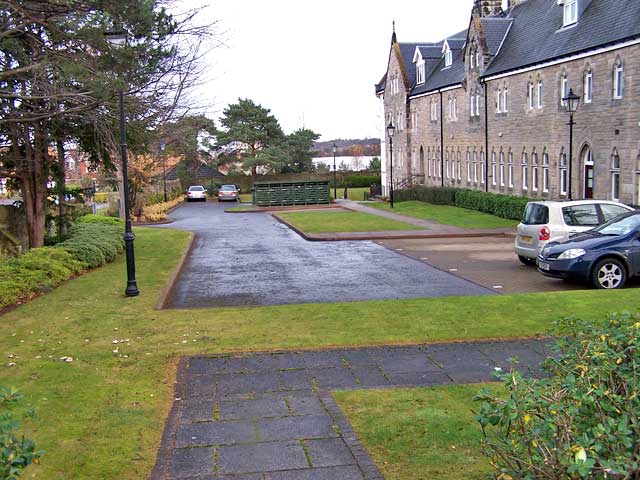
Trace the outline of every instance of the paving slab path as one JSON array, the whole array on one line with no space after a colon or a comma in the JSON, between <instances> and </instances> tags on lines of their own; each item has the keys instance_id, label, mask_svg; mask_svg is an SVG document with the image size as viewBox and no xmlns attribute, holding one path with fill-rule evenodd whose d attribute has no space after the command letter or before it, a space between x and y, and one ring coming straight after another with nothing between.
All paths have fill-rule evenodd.
<instances>
[{"instance_id":1,"label":"paving slab path","mask_svg":"<svg viewBox=\"0 0 640 480\"><path fill-rule=\"evenodd\" d=\"M166 425L152 480L383 480L382 476L330 394L333 389L349 390L370 388L413 387L491 381L496 368L510 369L513 357L519 358L517 368L527 374L538 373L540 363L548 354L548 340L518 340L399 346L390 346L184 358L179 365L174 403Z\"/></svg>"}]
</instances>

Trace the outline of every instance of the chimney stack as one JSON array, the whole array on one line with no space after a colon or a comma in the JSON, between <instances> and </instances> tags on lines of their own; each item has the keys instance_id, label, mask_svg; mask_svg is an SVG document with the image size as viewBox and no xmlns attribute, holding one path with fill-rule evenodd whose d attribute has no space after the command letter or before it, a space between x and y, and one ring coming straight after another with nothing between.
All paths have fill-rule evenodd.
<instances>
[{"instance_id":1,"label":"chimney stack","mask_svg":"<svg viewBox=\"0 0 640 480\"><path fill-rule=\"evenodd\" d=\"M473 13L481 17L485 17L497 15L502 12L502 0L474 0L474 4Z\"/></svg>"}]
</instances>

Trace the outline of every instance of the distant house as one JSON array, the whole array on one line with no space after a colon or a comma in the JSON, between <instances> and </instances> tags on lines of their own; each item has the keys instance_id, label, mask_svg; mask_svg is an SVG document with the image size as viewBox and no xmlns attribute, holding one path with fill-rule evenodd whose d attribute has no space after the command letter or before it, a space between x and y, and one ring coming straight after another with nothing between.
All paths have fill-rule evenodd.
<instances>
[{"instance_id":1,"label":"distant house","mask_svg":"<svg viewBox=\"0 0 640 480\"><path fill-rule=\"evenodd\" d=\"M187 165L189 175L192 179L193 183L205 185L215 181L224 179L225 175L218 170L212 168L204 162L202 162L197 166L190 162ZM170 189L177 188L186 188L188 185L180 185L179 170L181 164L177 164L167 169L166 174L167 183Z\"/></svg>"}]
</instances>

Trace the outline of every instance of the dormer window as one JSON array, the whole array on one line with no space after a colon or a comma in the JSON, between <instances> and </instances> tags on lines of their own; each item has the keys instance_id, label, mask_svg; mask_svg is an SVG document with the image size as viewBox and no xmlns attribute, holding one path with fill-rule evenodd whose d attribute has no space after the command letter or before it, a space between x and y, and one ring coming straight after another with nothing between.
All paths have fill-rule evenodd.
<instances>
[{"instance_id":1,"label":"dormer window","mask_svg":"<svg viewBox=\"0 0 640 480\"><path fill-rule=\"evenodd\" d=\"M417 63L417 84L423 84L425 81L425 63L426 62L422 61Z\"/></svg>"},{"instance_id":2,"label":"dormer window","mask_svg":"<svg viewBox=\"0 0 640 480\"><path fill-rule=\"evenodd\" d=\"M577 23L578 9L577 0L565 0L563 8L563 26L568 26Z\"/></svg>"},{"instance_id":3,"label":"dormer window","mask_svg":"<svg viewBox=\"0 0 640 480\"><path fill-rule=\"evenodd\" d=\"M443 55L445 64L445 68L449 67L452 65L453 57L452 52L447 42L445 40L443 47Z\"/></svg>"}]
</instances>

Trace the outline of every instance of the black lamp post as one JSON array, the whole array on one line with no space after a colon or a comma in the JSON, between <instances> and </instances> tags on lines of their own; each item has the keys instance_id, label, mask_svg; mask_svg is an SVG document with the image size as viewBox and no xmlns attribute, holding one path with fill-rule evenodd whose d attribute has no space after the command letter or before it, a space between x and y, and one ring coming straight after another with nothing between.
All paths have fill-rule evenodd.
<instances>
[{"instance_id":1,"label":"black lamp post","mask_svg":"<svg viewBox=\"0 0 640 480\"><path fill-rule=\"evenodd\" d=\"M390 146L390 207L394 209L393 186L393 136L395 132L395 128L391 121L390 121L387 127L387 132L389 140Z\"/></svg>"},{"instance_id":2,"label":"black lamp post","mask_svg":"<svg viewBox=\"0 0 640 480\"><path fill-rule=\"evenodd\" d=\"M124 196L125 222L125 231L124 235L126 259L127 271L127 286L125 290L125 296L130 297L136 296L140 293L136 283L135 272L134 243L135 236L132 232L130 210L128 174L126 132L126 127L124 107L124 90L122 87L119 92L120 133L123 184ZM108 43L116 47L121 47L125 45L127 41L126 32L120 31L118 32L106 32L105 37Z\"/></svg>"},{"instance_id":3,"label":"black lamp post","mask_svg":"<svg viewBox=\"0 0 640 480\"><path fill-rule=\"evenodd\" d=\"M166 178L165 157L164 150L165 152L165 145L164 141L161 141L159 145L159 146L161 153L162 166L163 176L163 198L165 203L168 201L167 194Z\"/></svg>"},{"instance_id":4,"label":"black lamp post","mask_svg":"<svg viewBox=\"0 0 640 480\"><path fill-rule=\"evenodd\" d=\"M337 200L337 190L336 169L336 159L337 147L335 142L334 140L332 149L333 153L333 167L334 187L334 200Z\"/></svg>"},{"instance_id":5,"label":"black lamp post","mask_svg":"<svg viewBox=\"0 0 640 480\"><path fill-rule=\"evenodd\" d=\"M567 97L562 99L565 107L566 112L570 114L569 127L569 141L568 180L568 200L572 200L572 175L573 133L573 128L574 124L573 116L576 111L579 104L580 96L574 94L573 90L570 89Z\"/></svg>"}]
</instances>

